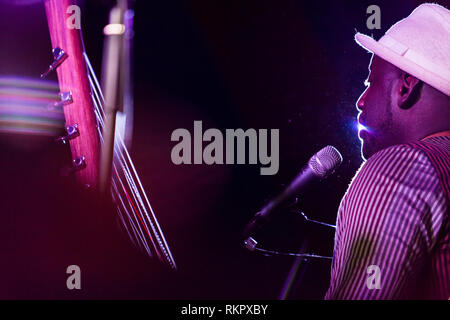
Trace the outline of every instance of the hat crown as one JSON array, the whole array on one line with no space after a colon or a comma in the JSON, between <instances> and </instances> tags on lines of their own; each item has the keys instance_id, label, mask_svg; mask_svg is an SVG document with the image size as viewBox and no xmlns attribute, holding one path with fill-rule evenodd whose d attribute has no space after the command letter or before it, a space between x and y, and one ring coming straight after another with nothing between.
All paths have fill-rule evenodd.
<instances>
[{"instance_id":1,"label":"hat crown","mask_svg":"<svg viewBox=\"0 0 450 320\"><path fill-rule=\"evenodd\" d=\"M450 96L450 11L440 5L434 4L422 4L415 9L409 16L393 25L378 42L368 36L358 33L355 36L355 40L364 48L408 73L418 78L449 96Z\"/></svg>"},{"instance_id":2,"label":"hat crown","mask_svg":"<svg viewBox=\"0 0 450 320\"><path fill-rule=\"evenodd\" d=\"M393 25L385 34L391 37L411 50L413 50L425 57L429 60L450 70L450 11L439 5L433 4L422 4L415 9L409 16ZM379 41L383 43L383 36Z\"/></svg>"}]
</instances>

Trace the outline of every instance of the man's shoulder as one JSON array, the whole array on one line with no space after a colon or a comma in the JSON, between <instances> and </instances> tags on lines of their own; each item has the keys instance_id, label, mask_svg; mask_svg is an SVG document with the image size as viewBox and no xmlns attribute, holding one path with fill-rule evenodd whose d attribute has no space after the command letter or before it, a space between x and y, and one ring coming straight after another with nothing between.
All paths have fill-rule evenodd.
<instances>
[{"instance_id":1,"label":"man's shoulder","mask_svg":"<svg viewBox=\"0 0 450 320\"><path fill-rule=\"evenodd\" d=\"M437 138L432 138L422 141L415 141L408 143L394 145L381 150L370 157L364 164L369 163L379 163L387 160L394 161L401 161L408 160L416 162L420 162L424 164L431 165L431 161L429 160L427 151L429 151L431 146L434 150L438 149L444 153L450 153L450 137L435 137Z\"/></svg>"},{"instance_id":2,"label":"man's shoulder","mask_svg":"<svg viewBox=\"0 0 450 320\"><path fill-rule=\"evenodd\" d=\"M372 155L362 166L374 170L388 170L399 169L400 167L421 166L428 167L432 165L425 152L413 144L397 144L381 150Z\"/></svg>"},{"instance_id":3,"label":"man's shoulder","mask_svg":"<svg viewBox=\"0 0 450 320\"><path fill-rule=\"evenodd\" d=\"M341 209L346 210L349 208L360 208L361 201L364 201L366 207L369 203L375 204L381 201L386 201L392 205L398 201L405 201L410 198L410 203L415 203L420 199L428 199L425 201L433 201L433 199L442 198L443 192L436 170L424 151L408 144L400 144L394 145L379 151L373 155L362 165L353 178L345 195L341 202ZM390 206L383 206L386 210ZM374 207L380 207L378 204Z\"/></svg>"},{"instance_id":4,"label":"man's shoulder","mask_svg":"<svg viewBox=\"0 0 450 320\"><path fill-rule=\"evenodd\" d=\"M379 151L371 156L360 168L352 181L352 185L355 185L357 181L363 181L367 187L382 184L400 183L415 184L416 182L430 179L434 180L438 179L433 165L424 151L410 144L397 144Z\"/></svg>"}]
</instances>

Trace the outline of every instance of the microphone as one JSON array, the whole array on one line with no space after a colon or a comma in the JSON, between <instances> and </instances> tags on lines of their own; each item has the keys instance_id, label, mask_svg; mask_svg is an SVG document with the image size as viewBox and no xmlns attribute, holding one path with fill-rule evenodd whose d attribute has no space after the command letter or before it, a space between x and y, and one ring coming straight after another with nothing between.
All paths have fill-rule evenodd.
<instances>
[{"instance_id":1,"label":"microphone","mask_svg":"<svg viewBox=\"0 0 450 320\"><path fill-rule=\"evenodd\" d=\"M289 185L283 192L268 203L259 211L247 225L243 233L244 237L248 237L254 230L260 227L268 220L270 215L284 202L288 200L297 194L305 190L312 182L324 179L335 171L336 168L341 164L343 159L339 151L334 146L326 146L311 157L307 164Z\"/></svg>"}]
</instances>

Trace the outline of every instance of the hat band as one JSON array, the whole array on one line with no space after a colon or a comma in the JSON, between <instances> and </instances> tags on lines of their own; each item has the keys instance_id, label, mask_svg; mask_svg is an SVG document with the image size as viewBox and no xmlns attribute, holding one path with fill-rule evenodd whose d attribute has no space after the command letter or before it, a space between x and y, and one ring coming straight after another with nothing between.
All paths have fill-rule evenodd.
<instances>
[{"instance_id":1,"label":"hat band","mask_svg":"<svg viewBox=\"0 0 450 320\"><path fill-rule=\"evenodd\" d=\"M379 43L395 52L411 62L412 62L427 70L432 72L444 79L450 82L450 71L444 66L440 66L434 63L419 53L411 49L405 45L388 35L384 35L379 41Z\"/></svg>"}]
</instances>

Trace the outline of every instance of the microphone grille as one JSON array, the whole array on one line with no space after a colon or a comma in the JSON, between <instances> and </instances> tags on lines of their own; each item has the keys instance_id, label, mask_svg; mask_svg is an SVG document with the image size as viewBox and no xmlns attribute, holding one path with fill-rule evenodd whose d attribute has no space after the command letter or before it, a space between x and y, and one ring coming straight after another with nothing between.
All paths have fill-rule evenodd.
<instances>
[{"instance_id":1,"label":"microphone grille","mask_svg":"<svg viewBox=\"0 0 450 320\"><path fill-rule=\"evenodd\" d=\"M331 146L326 146L315 154L309 161L308 164L311 169L315 175L321 178L326 178L330 174L342 163L343 159L340 153L335 147Z\"/></svg>"}]
</instances>

